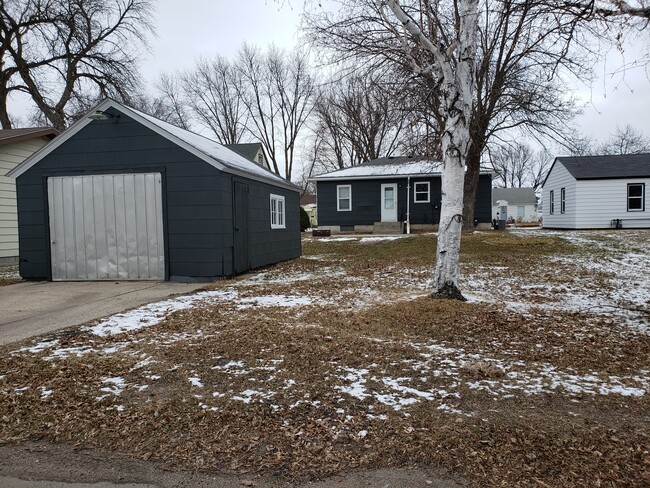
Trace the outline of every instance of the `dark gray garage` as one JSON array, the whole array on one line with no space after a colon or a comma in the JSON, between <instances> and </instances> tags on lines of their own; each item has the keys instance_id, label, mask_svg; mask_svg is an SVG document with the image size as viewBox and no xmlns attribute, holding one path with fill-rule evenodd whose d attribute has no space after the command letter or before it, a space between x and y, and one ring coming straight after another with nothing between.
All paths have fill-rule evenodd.
<instances>
[{"instance_id":1,"label":"dark gray garage","mask_svg":"<svg viewBox=\"0 0 650 488\"><path fill-rule=\"evenodd\" d=\"M154 118L108 99L9 174L16 179L19 235L20 274L27 279L72 280L210 280L244 272L250 269L298 257L301 251L299 221L299 188L257 164L211 140Z\"/></svg>"}]
</instances>

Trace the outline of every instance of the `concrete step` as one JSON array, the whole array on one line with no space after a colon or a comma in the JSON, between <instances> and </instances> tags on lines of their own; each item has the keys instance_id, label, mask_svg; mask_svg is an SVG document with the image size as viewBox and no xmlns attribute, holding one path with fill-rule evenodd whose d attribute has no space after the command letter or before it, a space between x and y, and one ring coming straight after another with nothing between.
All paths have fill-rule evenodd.
<instances>
[{"instance_id":1,"label":"concrete step","mask_svg":"<svg viewBox=\"0 0 650 488\"><path fill-rule=\"evenodd\" d=\"M373 234L403 234L403 222L374 222Z\"/></svg>"}]
</instances>

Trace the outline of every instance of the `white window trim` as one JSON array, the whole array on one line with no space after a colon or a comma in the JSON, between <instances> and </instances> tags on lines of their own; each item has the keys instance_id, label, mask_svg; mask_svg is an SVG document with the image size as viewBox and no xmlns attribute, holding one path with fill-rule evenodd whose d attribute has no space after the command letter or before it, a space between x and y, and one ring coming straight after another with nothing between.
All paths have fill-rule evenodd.
<instances>
[{"instance_id":1,"label":"white window trim","mask_svg":"<svg viewBox=\"0 0 650 488\"><path fill-rule=\"evenodd\" d=\"M421 182L414 182L413 191L414 199L414 203L430 203L430 182L428 181L425 181ZM427 195L426 200L418 200L417 197L418 193L424 193L423 191L417 192L416 189L418 185L425 185L427 186L426 195Z\"/></svg>"},{"instance_id":2,"label":"white window trim","mask_svg":"<svg viewBox=\"0 0 650 488\"><path fill-rule=\"evenodd\" d=\"M628 183L627 188L627 212L645 212L645 207L646 187L645 183L639 182L641 183ZM630 197L630 186L641 186L641 197ZM631 198L635 200L639 200L641 204L641 208L637 209L630 209L630 200Z\"/></svg>"},{"instance_id":3,"label":"white window trim","mask_svg":"<svg viewBox=\"0 0 650 488\"><path fill-rule=\"evenodd\" d=\"M280 195L270 194L270 217L271 229L286 229L286 212L285 197ZM282 203L282 210L281 213L278 209L278 202ZM276 203L276 208L275 213L273 207L274 200ZM274 213L276 217L274 224Z\"/></svg>"},{"instance_id":4,"label":"white window trim","mask_svg":"<svg viewBox=\"0 0 650 488\"><path fill-rule=\"evenodd\" d=\"M337 211L341 212L342 211L351 211L352 209L352 194L351 185L337 185ZM345 209L341 209L340 206L340 190L344 188L348 188L349 200L349 208Z\"/></svg>"},{"instance_id":5,"label":"white window trim","mask_svg":"<svg viewBox=\"0 0 650 488\"><path fill-rule=\"evenodd\" d=\"M566 190L565 188L561 188L560 201L560 212L561 214L565 214L566 208Z\"/></svg>"}]
</instances>

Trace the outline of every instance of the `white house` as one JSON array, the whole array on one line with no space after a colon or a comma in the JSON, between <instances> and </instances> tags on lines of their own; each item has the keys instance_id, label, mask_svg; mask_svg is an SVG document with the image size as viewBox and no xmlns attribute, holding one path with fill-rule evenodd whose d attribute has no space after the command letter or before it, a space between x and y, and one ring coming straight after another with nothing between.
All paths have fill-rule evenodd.
<instances>
[{"instance_id":1,"label":"white house","mask_svg":"<svg viewBox=\"0 0 650 488\"><path fill-rule=\"evenodd\" d=\"M537 209L537 198L533 188L492 188L492 219L505 220L513 219L519 222L538 222Z\"/></svg>"},{"instance_id":2,"label":"white house","mask_svg":"<svg viewBox=\"0 0 650 488\"><path fill-rule=\"evenodd\" d=\"M646 191L650 183L650 152L645 154L568 157L560 157L556 158L543 184L543 196L544 206L543 223L545 228L574 229L587 229L621 227L626 228L650 228L650 212Z\"/></svg>"},{"instance_id":3,"label":"white house","mask_svg":"<svg viewBox=\"0 0 650 488\"><path fill-rule=\"evenodd\" d=\"M0 265L14 264L18 262L18 234L15 180L5 175L42 147L58 134L57 129L46 127L34 128L10 129L0 130Z\"/></svg>"}]
</instances>

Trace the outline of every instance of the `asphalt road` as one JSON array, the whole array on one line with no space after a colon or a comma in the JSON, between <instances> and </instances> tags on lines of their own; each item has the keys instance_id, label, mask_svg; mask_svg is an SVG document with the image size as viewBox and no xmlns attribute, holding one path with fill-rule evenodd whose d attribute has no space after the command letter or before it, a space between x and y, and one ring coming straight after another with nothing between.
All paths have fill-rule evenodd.
<instances>
[{"instance_id":1,"label":"asphalt road","mask_svg":"<svg viewBox=\"0 0 650 488\"><path fill-rule=\"evenodd\" d=\"M16 342L30 337L84 323L148 303L166 298L170 295L189 293L206 285L201 283L155 282L137 282L133 281L115 282L26 282L0 287L0 345Z\"/></svg>"}]
</instances>

